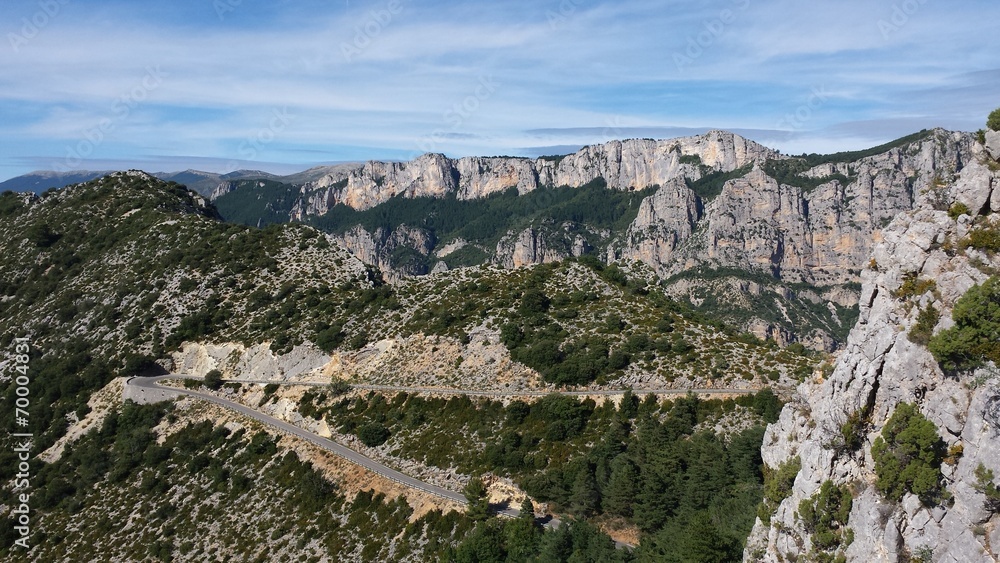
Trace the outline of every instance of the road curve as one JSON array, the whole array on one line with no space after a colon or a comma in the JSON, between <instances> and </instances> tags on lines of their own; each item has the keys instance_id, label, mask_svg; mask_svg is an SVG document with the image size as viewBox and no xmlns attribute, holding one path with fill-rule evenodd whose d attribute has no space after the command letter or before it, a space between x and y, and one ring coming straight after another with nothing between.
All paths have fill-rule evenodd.
<instances>
[{"instance_id":1,"label":"road curve","mask_svg":"<svg viewBox=\"0 0 1000 563\"><path fill-rule=\"evenodd\" d=\"M159 386L158 382L165 379L177 379L176 374L151 377L131 377L125 384L146 389L166 390L202 399L235 411L289 434L293 435L323 448L341 457L374 473L410 488L418 490L465 505L467 501L462 493L449 490L417 479L393 469L362 454L331 440L319 436L297 426L260 412L245 405L192 389ZM505 509L497 512L506 516L517 517L518 511L514 509Z\"/></svg>"},{"instance_id":2,"label":"road curve","mask_svg":"<svg viewBox=\"0 0 1000 563\"><path fill-rule=\"evenodd\" d=\"M689 393L697 395L740 395L758 393L760 389L693 388L673 389L636 389L586 390L571 391L563 390L531 391L498 391L412 386L398 386L367 384L350 384L352 389L361 390L431 394L458 395L490 397L542 397L553 394L582 397L591 396L618 396L630 391L639 398L649 394L658 395L685 395ZM225 379L225 383L255 384L299 385L303 386L326 387L329 383L317 382L253 379ZM170 376L176 378L201 379L200 377L174 374Z\"/></svg>"}]
</instances>

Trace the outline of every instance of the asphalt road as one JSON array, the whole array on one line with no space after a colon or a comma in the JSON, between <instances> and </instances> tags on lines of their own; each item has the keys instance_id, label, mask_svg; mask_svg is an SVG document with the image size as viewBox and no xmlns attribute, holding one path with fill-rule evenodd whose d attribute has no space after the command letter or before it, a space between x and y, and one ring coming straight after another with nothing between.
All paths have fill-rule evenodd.
<instances>
[{"instance_id":1,"label":"asphalt road","mask_svg":"<svg viewBox=\"0 0 1000 563\"><path fill-rule=\"evenodd\" d=\"M186 388L158 386L158 382L167 379L203 379L199 377L172 374L152 377L132 377L125 384L141 388L167 390L202 399L235 411L319 446L355 464L402 485L465 505L467 502L463 494L430 484L395 470L352 449L249 407L217 396ZM437 388L385 386L379 385L352 385L353 389L417 393L433 393L496 397L534 397L557 393L573 396L612 396L624 394L625 390L573 391L483 391ZM700 395L756 393L756 390L710 389L645 389L632 391L639 396L651 393L658 395L671 395L692 393ZM327 386L325 383L263 380L225 380L229 383ZM502 507L495 512L503 516L518 517L519 510L508 507ZM546 527L557 527L562 523L554 518L545 523ZM615 542L619 548L633 548L625 544Z\"/></svg>"},{"instance_id":2,"label":"asphalt road","mask_svg":"<svg viewBox=\"0 0 1000 563\"><path fill-rule=\"evenodd\" d=\"M612 396L623 395L627 390L562 391L558 390L542 391L495 391L429 387L394 386L363 384L351 384L352 389L363 390L432 394L461 395L491 397L541 397L553 394L572 396ZM630 389L636 396L642 397L648 394L661 395L684 395L691 393L698 395L739 395L757 393L758 389L694 388L683 389ZM296 385L323 387L330 383L246 379L228 379L226 383ZM201 379L200 377L177 375L172 375L168 377L180 378Z\"/></svg>"},{"instance_id":3,"label":"asphalt road","mask_svg":"<svg viewBox=\"0 0 1000 563\"><path fill-rule=\"evenodd\" d=\"M133 377L127 381L127 385L150 389L165 389L211 402L232 410L319 446L355 464L365 468L379 475L408 487L429 493L462 504L468 503L463 494L421 481L384 465L362 454L333 441L319 436L311 432L238 403L209 394L186 388L163 387L156 384L161 380L178 378L173 375L152 377ZM499 512L510 516L517 516L518 511L510 509Z\"/></svg>"}]
</instances>

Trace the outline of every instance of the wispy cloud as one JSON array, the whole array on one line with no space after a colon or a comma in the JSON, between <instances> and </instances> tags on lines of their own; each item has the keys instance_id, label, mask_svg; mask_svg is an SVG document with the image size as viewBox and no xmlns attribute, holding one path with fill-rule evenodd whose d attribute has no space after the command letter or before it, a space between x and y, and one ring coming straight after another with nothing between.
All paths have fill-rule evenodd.
<instances>
[{"instance_id":1,"label":"wispy cloud","mask_svg":"<svg viewBox=\"0 0 1000 563\"><path fill-rule=\"evenodd\" d=\"M454 154L528 154L545 147L567 147L629 136L667 137L718 128L732 129L790 152L858 148L929 126L975 130L998 101L1000 66L995 57L1000 40L990 27L1000 15L1000 5L984 0L897 3L850 0L806 4L789 0L684 0L679 2L570 0L516 1L494 4L446 1L381 0L335 3L311 0L222 3L192 0L150 5L117 1L77 0L61 3L58 13L41 19L34 1L5 6L0 66L0 177L62 164L75 149L83 167L99 168L98 163L163 162L218 168L235 161L260 167L370 158L406 158L427 149ZM278 130L270 125L275 111L295 117ZM267 136L248 160L246 145ZM163 76L156 88L148 88L150 71Z\"/></svg>"}]
</instances>

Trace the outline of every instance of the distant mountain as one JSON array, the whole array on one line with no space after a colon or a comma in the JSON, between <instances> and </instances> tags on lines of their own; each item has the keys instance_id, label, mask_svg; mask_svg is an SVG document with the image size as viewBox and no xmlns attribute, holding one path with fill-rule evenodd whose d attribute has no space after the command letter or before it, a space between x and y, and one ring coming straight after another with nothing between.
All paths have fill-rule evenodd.
<instances>
[{"instance_id":1,"label":"distant mountain","mask_svg":"<svg viewBox=\"0 0 1000 563\"><path fill-rule=\"evenodd\" d=\"M281 176L258 170L240 170L223 174L188 169L181 172L157 172L150 175L168 182L172 181L184 185L202 195L207 196L229 182L253 179L273 180L292 185L314 182L326 176L339 174L344 170L359 168L361 164L338 164L314 167L291 175ZM37 171L0 182L0 192L7 191L41 193L50 188L59 188L78 183L82 183L108 175L115 171L93 171L80 170L67 172L47 171Z\"/></svg>"},{"instance_id":2,"label":"distant mountain","mask_svg":"<svg viewBox=\"0 0 1000 563\"><path fill-rule=\"evenodd\" d=\"M257 226L294 221L309 223L336 236L358 259L378 267L389 280L485 263L514 268L591 254L605 264L641 262L653 270L673 297L687 301L702 311L725 315L727 321L761 337L786 343L798 340L814 348L833 349L843 343L857 315L858 273L867 265L873 242L894 216L935 195L972 159L973 136L938 129L916 133L868 150L833 154L789 156L724 130L672 140L633 139L588 146L572 154L537 158L485 157L450 158L430 153L409 162L378 162L341 167L312 182L282 185L280 181L231 181L211 195L218 210L226 220Z\"/></svg>"},{"instance_id":3,"label":"distant mountain","mask_svg":"<svg viewBox=\"0 0 1000 563\"><path fill-rule=\"evenodd\" d=\"M51 188L61 188L73 184L86 182L109 174L112 171L93 171L80 170L67 172L45 171L37 171L0 182L0 192L7 191L41 193Z\"/></svg>"}]
</instances>

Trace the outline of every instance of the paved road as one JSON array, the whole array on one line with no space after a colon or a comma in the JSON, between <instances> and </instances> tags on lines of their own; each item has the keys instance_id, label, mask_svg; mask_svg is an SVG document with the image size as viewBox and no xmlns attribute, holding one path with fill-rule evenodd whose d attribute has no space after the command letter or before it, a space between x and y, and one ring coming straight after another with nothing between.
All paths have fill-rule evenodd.
<instances>
[{"instance_id":1,"label":"paved road","mask_svg":"<svg viewBox=\"0 0 1000 563\"><path fill-rule=\"evenodd\" d=\"M613 396L622 395L627 391L623 389L614 390L566 391L557 390L541 391L497 391L426 387L397 386L362 384L351 384L351 388L361 390L433 394L439 394L496 397L542 397L552 394L558 394L570 396ZM759 389L692 388L691 388L689 389L630 389L638 398L648 394L661 395L684 395L691 393L698 395L737 395L758 393ZM295 385L326 387L329 383L247 379L232 379L224 381L233 383ZM174 375L170 377L181 378L202 379L194 376Z\"/></svg>"},{"instance_id":2,"label":"paved road","mask_svg":"<svg viewBox=\"0 0 1000 563\"><path fill-rule=\"evenodd\" d=\"M157 382L167 379L203 379L195 376L171 374L152 377L131 377L126 384L141 388L167 390L203 399L225 407L317 445L349 461L397 483L462 504L468 504L463 494L427 483L393 469L347 447L289 423L262 413L245 405L192 389L159 386ZM556 393L572 396L612 396L625 394L625 390L561 391L484 391L438 388L371 385L358 384L350 386L355 389L381 391L497 397L538 397ZM706 389L652 389L632 390L638 396L649 394L662 395L671 395L692 393L700 395L754 393L758 390ZM328 383L238 379L225 381L236 383L323 386ZM502 516L517 517L520 512L513 508L505 508L496 512ZM562 523L554 518L545 523L546 527L557 527ZM616 541L617 548L630 548L634 547Z\"/></svg>"},{"instance_id":3,"label":"paved road","mask_svg":"<svg viewBox=\"0 0 1000 563\"><path fill-rule=\"evenodd\" d=\"M333 441L322 437L289 423L265 414L244 405L206 393L190 389L158 386L158 382L165 379L174 379L185 376L167 375L152 377L132 377L125 384L148 389L165 389L205 400L235 411L319 446L351 462L384 477L408 487L429 493L465 505L467 501L462 493L453 491L424 482L388 467L362 454ZM520 513L514 509L499 510L499 514L515 517Z\"/></svg>"}]
</instances>

